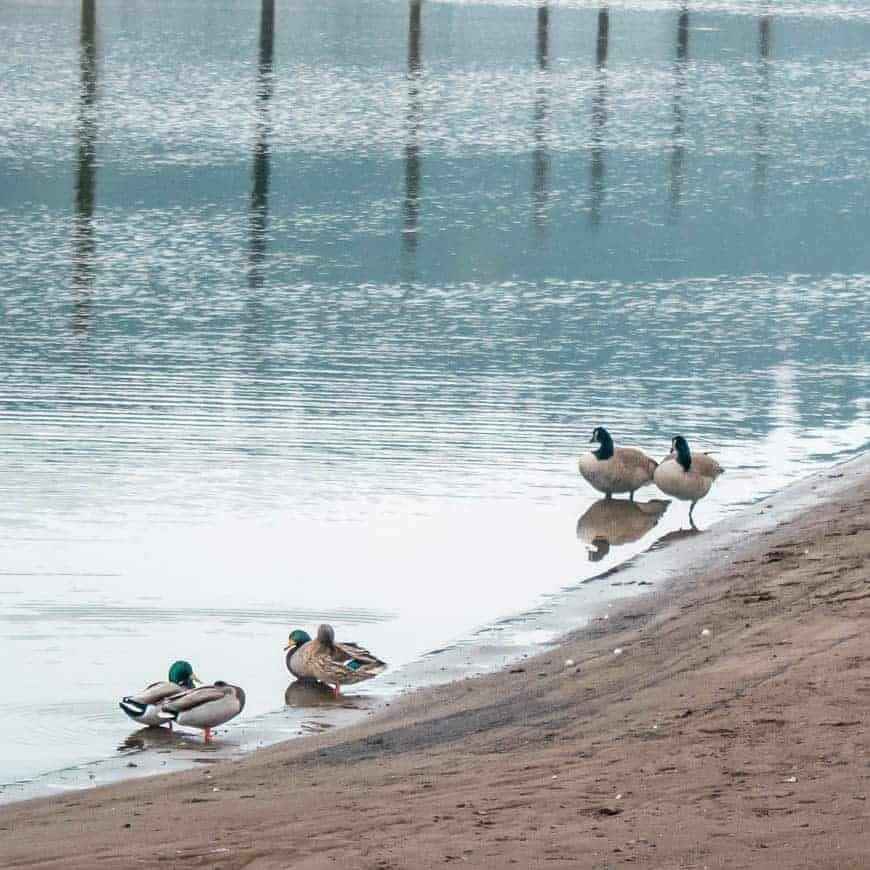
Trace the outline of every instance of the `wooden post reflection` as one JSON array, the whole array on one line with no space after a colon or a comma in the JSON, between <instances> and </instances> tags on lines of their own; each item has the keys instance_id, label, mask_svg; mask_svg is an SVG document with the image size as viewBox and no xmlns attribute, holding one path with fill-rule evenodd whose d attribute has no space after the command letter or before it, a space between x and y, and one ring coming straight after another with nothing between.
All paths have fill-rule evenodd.
<instances>
[{"instance_id":1,"label":"wooden post reflection","mask_svg":"<svg viewBox=\"0 0 870 870\"><path fill-rule=\"evenodd\" d=\"M96 188L96 169L95 156L97 129L96 118L97 83L96 30L96 0L82 0L81 8L79 62L80 68L79 113L77 128L77 155L75 189L73 237L73 308L72 329L81 334L87 330L92 299L96 250L93 222Z\"/></svg>"},{"instance_id":2,"label":"wooden post reflection","mask_svg":"<svg viewBox=\"0 0 870 870\"><path fill-rule=\"evenodd\" d=\"M273 66L275 5L274 0L262 0L261 7L257 77L257 118L253 152L252 187L250 202L250 230L249 285L254 290L263 284L263 265L266 257L268 236L268 197L270 174L270 159L268 139L270 130L269 105L274 89Z\"/></svg>"},{"instance_id":3,"label":"wooden post reflection","mask_svg":"<svg viewBox=\"0 0 870 870\"><path fill-rule=\"evenodd\" d=\"M420 79L421 73L422 0L409 0L407 73L408 81L407 135L404 150L404 187L402 242L403 255L413 261L418 242L421 168L420 163L419 132L421 121ZM413 271L412 262L405 265Z\"/></svg>"},{"instance_id":4,"label":"wooden post reflection","mask_svg":"<svg viewBox=\"0 0 870 870\"><path fill-rule=\"evenodd\" d=\"M599 9L596 45L596 67L599 69L606 65L608 53L609 35L609 8L605 6Z\"/></svg>"},{"instance_id":5,"label":"wooden post reflection","mask_svg":"<svg viewBox=\"0 0 870 870\"><path fill-rule=\"evenodd\" d=\"M532 154L533 168L533 220L538 231L543 229L546 217L547 187L549 168L549 158L546 139L547 130L548 100L547 84L545 79L548 67L549 11L547 3L543 2L537 10L536 55L539 77L535 94L533 131L534 145Z\"/></svg>"},{"instance_id":6,"label":"wooden post reflection","mask_svg":"<svg viewBox=\"0 0 870 870\"><path fill-rule=\"evenodd\" d=\"M605 176L606 172L604 138L607 119L607 66L609 42L609 8L605 5L599 8L597 27L596 50L596 80L592 98L590 149L590 192L589 219L592 226L597 228L600 224L602 208L606 190Z\"/></svg>"},{"instance_id":7,"label":"wooden post reflection","mask_svg":"<svg viewBox=\"0 0 870 870\"><path fill-rule=\"evenodd\" d=\"M753 188L757 205L762 202L767 190L767 177L769 153L769 125L771 94L770 72L772 41L772 17L769 3L764 3L763 10L758 22L758 70L757 74L758 86L754 102L755 116L755 143L753 165Z\"/></svg>"},{"instance_id":8,"label":"wooden post reflection","mask_svg":"<svg viewBox=\"0 0 870 870\"><path fill-rule=\"evenodd\" d=\"M683 200L685 185L685 158L686 112L684 102L687 76L686 69L689 47L689 9L684 5L677 19L677 34L672 111L673 121L669 190L670 196L670 219L675 220Z\"/></svg>"}]
</instances>

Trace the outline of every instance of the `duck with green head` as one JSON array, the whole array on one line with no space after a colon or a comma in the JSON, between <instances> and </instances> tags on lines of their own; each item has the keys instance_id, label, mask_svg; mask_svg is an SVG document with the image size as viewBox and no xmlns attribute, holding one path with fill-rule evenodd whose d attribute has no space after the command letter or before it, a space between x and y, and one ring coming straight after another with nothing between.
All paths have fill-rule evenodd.
<instances>
[{"instance_id":1,"label":"duck with green head","mask_svg":"<svg viewBox=\"0 0 870 870\"><path fill-rule=\"evenodd\" d=\"M609 498L615 493L629 492L632 501L636 490L653 482L653 476L657 463L638 449L629 447L615 447L613 439L606 428L598 426L593 431L590 441L600 444L596 450L585 453L579 459L579 471L586 481Z\"/></svg>"},{"instance_id":2,"label":"duck with green head","mask_svg":"<svg viewBox=\"0 0 870 870\"><path fill-rule=\"evenodd\" d=\"M335 696L339 697L341 685L358 683L376 676L384 671L388 665L354 642L335 642L333 627L325 624L318 628L317 636L313 641L305 630L295 630L289 636L286 651L286 665L291 674L299 679L314 680L332 686Z\"/></svg>"},{"instance_id":3,"label":"duck with green head","mask_svg":"<svg viewBox=\"0 0 870 870\"><path fill-rule=\"evenodd\" d=\"M196 676L190 663L184 660L177 660L170 667L167 681L161 681L150 684L136 694L124 697L119 703L120 708L131 718L144 725L158 727L167 721L159 716L160 705L165 700L186 690L194 689L197 682L201 682Z\"/></svg>"},{"instance_id":4,"label":"duck with green head","mask_svg":"<svg viewBox=\"0 0 870 870\"><path fill-rule=\"evenodd\" d=\"M724 471L721 465L707 453L692 453L685 436L677 435L672 438L671 452L656 468L654 479L656 486L667 494L678 499L691 501L689 516L690 523L694 528L693 511L696 503L708 493L713 483Z\"/></svg>"}]
</instances>

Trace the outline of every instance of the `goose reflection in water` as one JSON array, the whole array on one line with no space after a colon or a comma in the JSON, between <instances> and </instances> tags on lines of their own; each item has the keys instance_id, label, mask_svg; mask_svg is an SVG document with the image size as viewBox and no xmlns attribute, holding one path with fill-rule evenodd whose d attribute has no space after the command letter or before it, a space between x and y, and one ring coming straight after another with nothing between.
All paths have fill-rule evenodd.
<instances>
[{"instance_id":1,"label":"goose reflection in water","mask_svg":"<svg viewBox=\"0 0 870 870\"><path fill-rule=\"evenodd\" d=\"M598 562L607 555L611 546L617 546L633 542L640 539L658 523L670 504L670 500L654 499L644 502L605 498L594 502L578 520L576 532L578 538L592 548L589 552L589 561Z\"/></svg>"},{"instance_id":2,"label":"goose reflection in water","mask_svg":"<svg viewBox=\"0 0 870 870\"><path fill-rule=\"evenodd\" d=\"M654 543L653 549L659 549L686 538L701 534L703 530L694 525L690 527L674 530L665 534Z\"/></svg>"}]
</instances>

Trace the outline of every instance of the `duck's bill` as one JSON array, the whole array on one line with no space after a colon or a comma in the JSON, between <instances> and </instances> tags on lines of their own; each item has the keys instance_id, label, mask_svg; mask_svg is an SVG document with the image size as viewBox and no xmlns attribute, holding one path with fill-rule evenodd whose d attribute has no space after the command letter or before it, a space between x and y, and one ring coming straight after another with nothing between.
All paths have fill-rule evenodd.
<instances>
[{"instance_id":1,"label":"duck's bill","mask_svg":"<svg viewBox=\"0 0 870 870\"><path fill-rule=\"evenodd\" d=\"M296 647L296 643L290 643L284 647L284 651L287 651Z\"/></svg>"},{"instance_id":2,"label":"duck's bill","mask_svg":"<svg viewBox=\"0 0 870 870\"><path fill-rule=\"evenodd\" d=\"M195 685L204 683L204 681L200 679L197 675L193 674L192 674L190 678L190 681Z\"/></svg>"}]
</instances>

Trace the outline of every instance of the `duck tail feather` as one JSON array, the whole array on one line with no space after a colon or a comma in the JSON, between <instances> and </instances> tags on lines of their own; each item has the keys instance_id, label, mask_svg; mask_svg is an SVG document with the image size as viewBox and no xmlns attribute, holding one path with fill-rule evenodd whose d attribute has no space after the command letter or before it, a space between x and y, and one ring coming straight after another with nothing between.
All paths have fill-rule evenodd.
<instances>
[{"instance_id":1,"label":"duck tail feather","mask_svg":"<svg viewBox=\"0 0 870 870\"><path fill-rule=\"evenodd\" d=\"M146 709L146 705L140 702L135 701L128 697L124 697L119 703L119 707L126 713L133 718L137 718L143 715Z\"/></svg>"}]
</instances>

